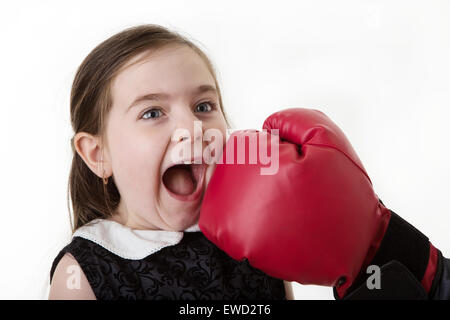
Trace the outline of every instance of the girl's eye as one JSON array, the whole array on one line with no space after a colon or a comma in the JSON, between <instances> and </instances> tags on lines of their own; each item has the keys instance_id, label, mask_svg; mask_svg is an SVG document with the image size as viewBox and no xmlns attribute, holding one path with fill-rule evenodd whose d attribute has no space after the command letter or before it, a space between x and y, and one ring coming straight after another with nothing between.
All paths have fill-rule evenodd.
<instances>
[{"instance_id":1,"label":"girl's eye","mask_svg":"<svg viewBox=\"0 0 450 320\"><path fill-rule=\"evenodd\" d=\"M210 101L206 101L197 105L197 107L195 109L196 112L209 112L213 110L216 104Z\"/></svg>"},{"instance_id":2,"label":"girl's eye","mask_svg":"<svg viewBox=\"0 0 450 320\"><path fill-rule=\"evenodd\" d=\"M142 119L155 119L162 115L162 114L161 110L157 109L152 109L147 111L142 115Z\"/></svg>"}]
</instances>

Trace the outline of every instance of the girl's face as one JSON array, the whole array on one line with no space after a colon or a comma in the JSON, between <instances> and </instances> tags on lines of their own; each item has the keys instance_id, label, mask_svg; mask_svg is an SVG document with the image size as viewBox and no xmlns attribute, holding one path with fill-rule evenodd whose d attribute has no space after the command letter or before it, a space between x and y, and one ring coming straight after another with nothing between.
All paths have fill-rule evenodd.
<instances>
[{"instance_id":1,"label":"girl's face","mask_svg":"<svg viewBox=\"0 0 450 320\"><path fill-rule=\"evenodd\" d=\"M209 142L204 142L202 135L206 130L213 128L221 131L222 143L226 141L226 123L220 108L214 80L203 61L193 50L186 46L171 46L154 51L147 51L131 59L113 81L111 85L112 107L107 119L106 133L107 143L104 148L104 158L108 164L122 198L113 219L135 229L160 229L181 231L195 223L198 218L204 191L214 169L214 164L193 165L191 169L186 170L174 165L178 160L190 160L189 154L184 153L179 150L192 150L190 156L194 156L194 144L202 149L201 154ZM173 140L176 129L184 129L185 134L184 138ZM201 129L197 126L194 131L194 121L201 121ZM193 178L189 171L193 171Z\"/></svg>"}]
</instances>

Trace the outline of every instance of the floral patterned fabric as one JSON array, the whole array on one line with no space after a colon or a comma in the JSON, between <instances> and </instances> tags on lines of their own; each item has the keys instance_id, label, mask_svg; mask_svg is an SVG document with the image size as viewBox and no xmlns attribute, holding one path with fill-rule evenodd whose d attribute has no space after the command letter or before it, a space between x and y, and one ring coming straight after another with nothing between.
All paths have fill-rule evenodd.
<instances>
[{"instance_id":1,"label":"floral patterned fabric","mask_svg":"<svg viewBox=\"0 0 450 320\"><path fill-rule=\"evenodd\" d=\"M71 253L83 270L97 299L107 300L116 299L158 299L199 300L240 299L264 299L285 300L285 290L283 281L269 276L261 271L250 266L247 261L235 261L211 242L200 232L184 232L182 240L175 245L169 246L140 260L129 260L118 256L92 241L81 237L74 237L71 242L58 254L53 263L50 274L50 282L58 263L65 253Z\"/></svg>"}]
</instances>

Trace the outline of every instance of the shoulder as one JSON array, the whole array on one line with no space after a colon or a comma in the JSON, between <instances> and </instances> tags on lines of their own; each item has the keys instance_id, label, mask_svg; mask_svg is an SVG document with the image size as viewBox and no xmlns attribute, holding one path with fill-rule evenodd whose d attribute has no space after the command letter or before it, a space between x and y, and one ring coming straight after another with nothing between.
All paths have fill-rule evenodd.
<instances>
[{"instance_id":1,"label":"shoulder","mask_svg":"<svg viewBox=\"0 0 450 320\"><path fill-rule=\"evenodd\" d=\"M62 259L67 260L68 256L77 262L77 265L83 266L88 258L93 255L89 253L94 249L92 244L87 240L78 237L74 237L69 244L66 245L58 254L53 261L50 272L50 282L51 282L57 267Z\"/></svg>"},{"instance_id":2,"label":"shoulder","mask_svg":"<svg viewBox=\"0 0 450 320\"><path fill-rule=\"evenodd\" d=\"M75 258L69 253L65 253L58 262L52 277L49 295L49 299L69 299L73 300L77 299L92 300L96 299L95 295L89 284L87 279L81 268Z\"/></svg>"}]
</instances>

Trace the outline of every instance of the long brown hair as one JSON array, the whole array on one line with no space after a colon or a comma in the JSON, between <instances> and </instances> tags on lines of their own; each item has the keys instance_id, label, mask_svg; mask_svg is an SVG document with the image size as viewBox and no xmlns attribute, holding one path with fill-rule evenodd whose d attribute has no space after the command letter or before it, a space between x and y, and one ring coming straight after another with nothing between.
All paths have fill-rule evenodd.
<instances>
[{"instance_id":1,"label":"long brown hair","mask_svg":"<svg viewBox=\"0 0 450 320\"><path fill-rule=\"evenodd\" d=\"M186 45L195 51L205 63L214 79L218 94L220 109L224 116L227 126L230 127L229 122L224 112L220 90L213 64L202 50L190 40L179 33L158 25L147 24L128 28L114 35L101 43L91 51L78 68L72 85L70 101L70 110L71 124L75 134L79 132L85 132L99 137L104 142L105 119L112 105L110 87L112 80L118 73L124 64L139 53L149 49L157 50L170 45ZM71 221L72 232L83 225L97 218L106 218L111 216L114 209L119 205L120 195L112 176L107 185L89 168L77 152L74 146L74 141L72 137L71 142L73 157L68 184L67 201L70 215L69 196L73 210L73 222Z\"/></svg>"}]
</instances>

